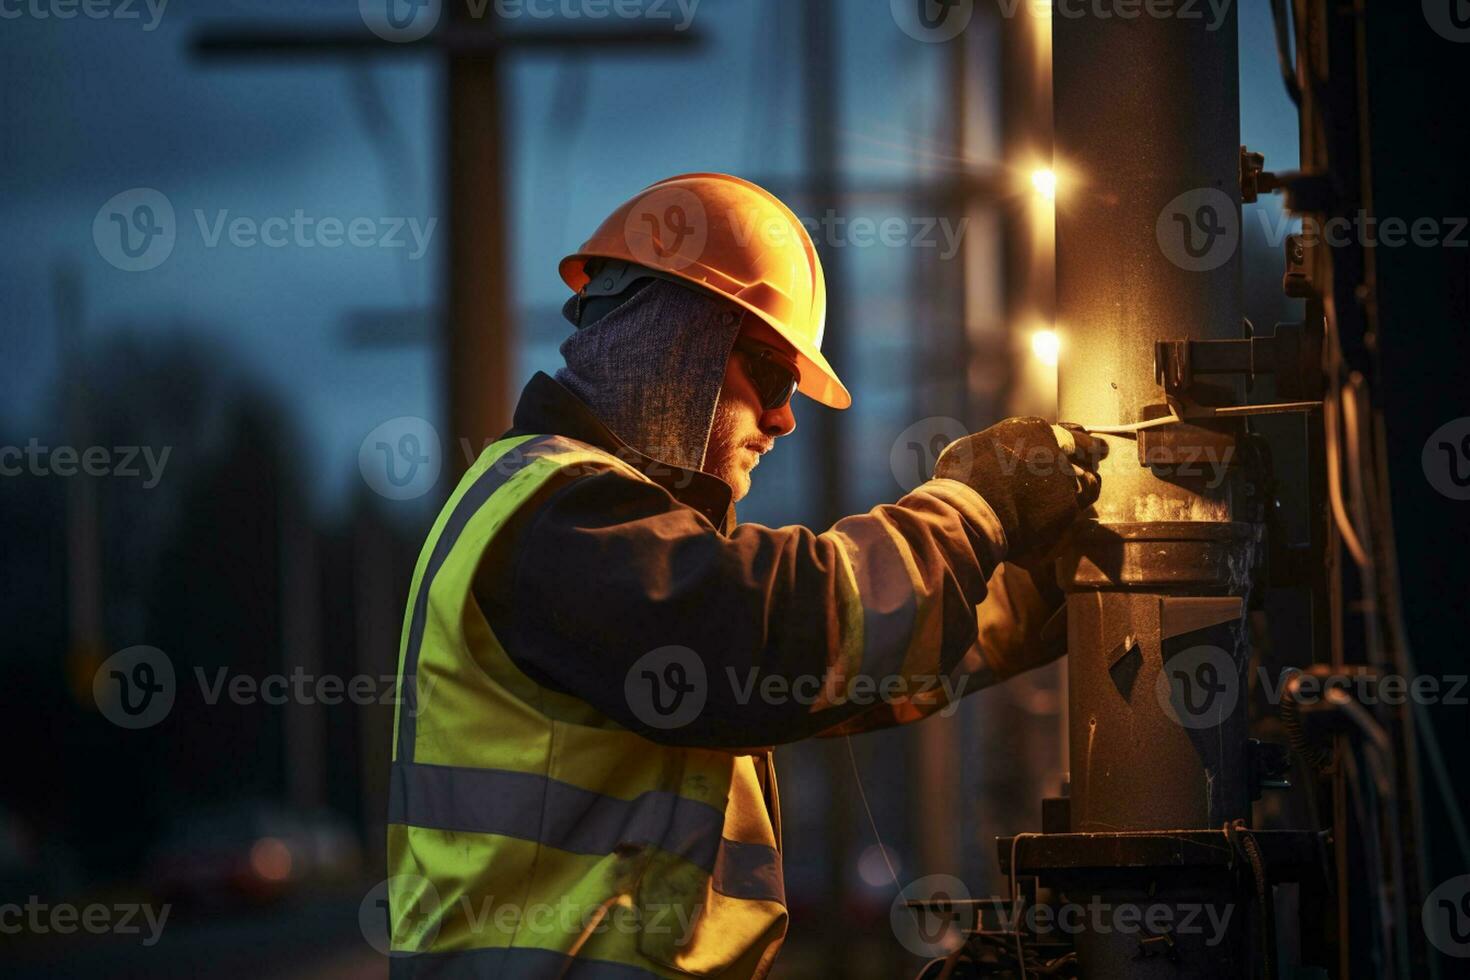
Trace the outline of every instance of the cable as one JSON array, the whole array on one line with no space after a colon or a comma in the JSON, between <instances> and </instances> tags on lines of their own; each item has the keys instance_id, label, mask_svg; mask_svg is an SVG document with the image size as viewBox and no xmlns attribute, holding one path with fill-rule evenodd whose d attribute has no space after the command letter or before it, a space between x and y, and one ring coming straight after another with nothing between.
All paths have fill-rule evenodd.
<instances>
[{"instance_id":1,"label":"cable","mask_svg":"<svg viewBox=\"0 0 1470 980\"><path fill-rule=\"evenodd\" d=\"M1278 713L1290 745L1302 762L1318 775L1329 773L1332 762L1332 753L1310 739L1303 725L1300 705L1296 698L1295 688L1290 684L1290 677L1304 673L1297 667L1287 667L1281 673L1279 681L1281 696Z\"/></svg>"},{"instance_id":2,"label":"cable","mask_svg":"<svg viewBox=\"0 0 1470 980\"><path fill-rule=\"evenodd\" d=\"M1276 972L1275 954L1276 950L1273 907L1271 901L1271 886L1267 877L1264 859L1258 844L1242 818L1225 824L1224 830L1226 838L1233 848L1243 854L1251 867L1255 888L1263 955L1265 980L1274 980Z\"/></svg>"},{"instance_id":3,"label":"cable","mask_svg":"<svg viewBox=\"0 0 1470 980\"><path fill-rule=\"evenodd\" d=\"M1361 439L1360 417L1362 394L1362 375L1355 371L1350 374L1346 385L1338 391L1346 451L1346 464L1352 501L1354 527L1364 528L1365 549L1369 554L1369 562L1360 569L1365 603L1372 603L1366 607L1367 627L1365 631L1369 663L1380 670L1391 670L1384 655L1384 643L1380 625L1378 564L1372 554L1374 528L1369 509L1369 489L1364 480L1364 452Z\"/></svg>"},{"instance_id":4,"label":"cable","mask_svg":"<svg viewBox=\"0 0 1470 980\"><path fill-rule=\"evenodd\" d=\"M890 859L888 849L882 840L875 819L864 790L854 752L851 735L843 735L846 744L851 765L860 800L864 809L874 837L894 885L902 892L902 888Z\"/></svg>"},{"instance_id":5,"label":"cable","mask_svg":"<svg viewBox=\"0 0 1470 980\"><path fill-rule=\"evenodd\" d=\"M1326 698L1339 708L1365 735L1364 758L1369 767L1381 808L1388 816L1387 841L1392 845L1402 840L1397 797L1398 776L1394 760L1393 742L1388 733L1365 708L1339 689L1329 689ZM1405 876L1401 849L1390 846L1387 850L1391 860L1388 864L1391 891L1384 904L1392 903L1392 908L1385 910L1385 927L1397 937L1397 943L1391 942L1387 951L1398 960L1398 976L1409 978L1409 942L1407 934L1408 912L1405 906ZM1384 856L1380 848L1378 859L1380 879L1383 874ZM1381 843L1383 838L1381 833L1374 837Z\"/></svg>"},{"instance_id":6,"label":"cable","mask_svg":"<svg viewBox=\"0 0 1470 980\"><path fill-rule=\"evenodd\" d=\"M1387 621L1392 650L1396 657L1402 677L1418 676L1404 617L1397 578L1397 547L1392 519L1388 477L1386 471L1386 436L1381 415L1375 414L1372 428L1376 484L1374 499L1377 509L1378 524L1383 530L1378 540L1382 562L1380 581L1383 594L1381 609ZM1425 704L1419 699L1411 699L1413 723L1412 733L1422 746L1427 758L1459 851L1463 867L1470 867L1470 837L1457 792L1451 781L1435 727ZM1411 754L1405 764L1412 766L1415 760Z\"/></svg>"},{"instance_id":7,"label":"cable","mask_svg":"<svg viewBox=\"0 0 1470 980\"><path fill-rule=\"evenodd\" d=\"M1034 838L1042 835L1033 831L1015 835L1012 839L1010 866L1009 871L1012 912L1016 926L1015 937L1017 952L1017 963L1021 976L1021 980L1026 980L1026 973L1020 927L1021 904L1019 890L1017 860L1019 842L1024 838Z\"/></svg>"},{"instance_id":8,"label":"cable","mask_svg":"<svg viewBox=\"0 0 1470 980\"><path fill-rule=\"evenodd\" d=\"M1385 961L1390 954L1390 942L1387 930L1390 916L1382 891L1384 876L1382 870L1381 838L1376 817L1377 810L1376 801L1365 799L1372 791L1372 784L1365 784L1354 752L1350 749L1343 753L1342 762L1345 778L1360 827L1364 829L1363 845L1372 874L1366 876L1365 885L1369 890L1370 907L1375 908L1380 927L1375 937L1375 962L1380 976L1384 975ZM1351 923L1344 923L1343 928L1348 929Z\"/></svg>"},{"instance_id":9,"label":"cable","mask_svg":"<svg viewBox=\"0 0 1470 980\"><path fill-rule=\"evenodd\" d=\"M1342 496L1339 440L1341 436L1339 429L1340 365L1341 353L1338 343L1335 312L1330 297L1324 297L1324 321L1328 362L1326 373L1327 385L1323 400L1323 427L1326 458L1326 473L1330 508L1344 544L1359 567L1366 567L1370 560L1355 527L1349 519Z\"/></svg>"},{"instance_id":10,"label":"cable","mask_svg":"<svg viewBox=\"0 0 1470 980\"><path fill-rule=\"evenodd\" d=\"M1295 401L1289 402L1227 406L1209 406L1197 407L1197 411L1183 417L1172 411L1166 416L1129 423L1102 425L1084 425L1081 427L1090 433L1109 435L1130 435L1141 431L1173 424L1225 417L1237 417L1312 411L1321 407L1324 403L1317 401Z\"/></svg>"},{"instance_id":11,"label":"cable","mask_svg":"<svg viewBox=\"0 0 1470 980\"><path fill-rule=\"evenodd\" d=\"M1299 108L1302 101L1302 91L1295 73L1294 61L1290 49L1290 40L1285 0L1271 0L1271 7L1278 58L1283 81L1288 95Z\"/></svg>"}]
</instances>

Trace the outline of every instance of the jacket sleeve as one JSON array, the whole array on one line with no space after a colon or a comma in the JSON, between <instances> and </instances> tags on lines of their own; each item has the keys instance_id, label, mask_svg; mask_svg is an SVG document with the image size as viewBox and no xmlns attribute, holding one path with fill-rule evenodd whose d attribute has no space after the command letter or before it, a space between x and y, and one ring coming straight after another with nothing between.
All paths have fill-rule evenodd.
<instances>
[{"instance_id":1,"label":"jacket sleeve","mask_svg":"<svg viewBox=\"0 0 1470 980\"><path fill-rule=\"evenodd\" d=\"M1052 578L1014 564L1006 563L997 566L988 583L987 595L975 611L979 634L974 645L966 654L956 671L938 683L937 697L900 698L876 705L835 727L818 733L821 737L855 734L920 720L935 713L946 714L954 710L957 700L995 682L1059 659L1066 651L1066 623L1065 596Z\"/></svg>"},{"instance_id":2,"label":"jacket sleeve","mask_svg":"<svg viewBox=\"0 0 1470 980\"><path fill-rule=\"evenodd\" d=\"M576 696L619 723L663 744L736 748L784 743L822 732L883 704L919 697L942 698L939 679L963 672L989 684L985 664L974 654L979 628L975 612L1005 551L1004 533L989 506L970 487L952 480L931 480L896 503L841 520L821 535L802 527L738 526L729 536L657 485L613 470L577 476L527 508L502 559L485 561L475 591L491 627L518 668L544 686ZM669 722L654 713L679 700L676 688L702 703Z\"/></svg>"}]
</instances>

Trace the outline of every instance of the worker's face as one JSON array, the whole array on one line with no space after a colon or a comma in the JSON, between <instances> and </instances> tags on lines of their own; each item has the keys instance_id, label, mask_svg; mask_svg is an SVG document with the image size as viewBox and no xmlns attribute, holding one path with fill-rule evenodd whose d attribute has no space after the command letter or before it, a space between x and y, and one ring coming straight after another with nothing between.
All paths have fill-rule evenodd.
<instances>
[{"instance_id":1,"label":"worker's face","mask_svg":"<svg viewBox=\"0 0 1470 980\"><path fill-rule=\"evenodd\" d=\"M747 372L744 356L736 352L727 361L724 382L717 405L703 470L722 479L732 487L734 500L739 501L749 492L752 472L763 454L771 449L776 439L793 431L795 422L791 400L777 409L763 410L759 396ZM783 350L778 339L768 342L764 336L752 336L757 342L766 343L778 351Z\"/></svg>"}]
</instances>

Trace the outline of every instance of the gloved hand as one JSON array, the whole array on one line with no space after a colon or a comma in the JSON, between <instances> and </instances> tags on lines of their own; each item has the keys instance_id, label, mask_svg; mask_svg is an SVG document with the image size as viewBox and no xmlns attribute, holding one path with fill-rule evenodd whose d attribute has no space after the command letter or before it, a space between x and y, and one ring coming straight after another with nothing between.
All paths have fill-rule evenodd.
<instances>
[{"instance_id":1,"label":"gloved hand","mask_svg":"<svg viewBox=\"0 0 1470 980\"><path fill-rule=\"evenodd\" d=\"M1007 560L1022 564L1040 561L1057 547L1083 511L1096 500L1101 487L1096 465L1107 453L1106 443L1074 425L1052 425L1037 417L1008 418L989 428L951 443L939 456L933 476L961 481L976 490L994 510L1005 532L1008 544Z\"/></svg>"}]
</instances>

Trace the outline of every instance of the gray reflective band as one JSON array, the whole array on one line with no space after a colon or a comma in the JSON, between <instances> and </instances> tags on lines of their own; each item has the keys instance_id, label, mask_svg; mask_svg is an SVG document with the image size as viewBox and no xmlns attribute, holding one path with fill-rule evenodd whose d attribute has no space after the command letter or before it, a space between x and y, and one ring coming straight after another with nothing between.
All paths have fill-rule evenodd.
<instances>
[{"instance_id":1,"label":"gray reflective band","mask_svg":"<svg viewBox=\"0 0 1470 980\"><path fill-rule=\"evenodd\" d=\"M414 599L408 641L399 688L399 707L397 759L411 762L414 757L417 711L416 675L431 591L434 580L468 523L484 504L518 472L535 459L553 452L587 448L562 437L548 435L534 438L515 446L489 467L461 497L435 542Z\"/></svg>"},{"instance_id":2,"label":"gray reflective band","mask_svg":"<svg viewBox=\"0 0 1470 980\"><path fill-rule=\"evenodd\" d=\"M840 522L833 528L841 537L851 563L863 612L863 647L861 673L879 679L902 674L904 657L911 641L917 618L917 600L906 562L883 522L866 518Z\"/></svg>"},{"instance_id":3,"label":"gray reflective band","mask_svg":"<svg viewBox=\"0 0 1470 980\"><path fill-rule=\"evenodd\" d=\"M731 898L770 901L785 905L783 873L779 855L774 848L764 845L739 842L722 838L712 877L712 888L721 894Z\"/></svg>"},{"instance_id":4,"label":"gray reflective band","mask_svg":"<svg viewBox=\"0 0 1470 980\"><path fill-rule=\"evenodd\" d=\"M572 853L601 855L613 853L622 844L648 844L678 856L711 873L714 890L731 898L785 902L779 854L771 847L722 839L724 814L716 807L663 791L648 791L630 800L605 795L532 773L398 762L392 768L389 802L389 823L429 829L495 834L534 841Z\"/></svg>"},{"instance_id":5,"label":"gray reflective band","mask_svg":"<svg viewBox=\"0 0 1470 980\"><path fill-rule=\"evenodd\" d=\"M395 954L389 961L389 976L394 980L475 980L479 978L513 978L517 980L646 980L659 980L659 975L633 966L606 961L571 957L553 950L517 947L478 949L408 955Z\"/></svg>"}]
</instances>

